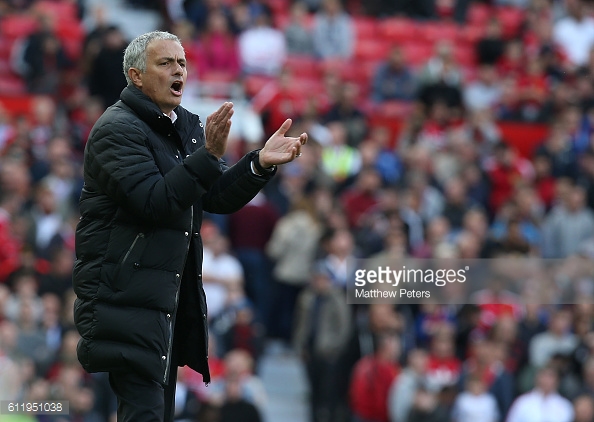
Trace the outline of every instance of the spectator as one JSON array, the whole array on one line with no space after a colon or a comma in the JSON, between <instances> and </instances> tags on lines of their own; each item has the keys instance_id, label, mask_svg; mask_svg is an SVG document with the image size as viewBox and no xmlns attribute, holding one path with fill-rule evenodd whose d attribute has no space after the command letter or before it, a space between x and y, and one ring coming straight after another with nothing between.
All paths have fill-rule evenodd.
<instances>
[{"instance_id":1,"label":"spectator","mask_svg":"<svg viewBox=\"0 0 594 422\"><path fill-rule=\"evenodd\" d=\"M373 168L366 167L359 172L352 187L348 188L341 196L341 201L349 222L349 226L353 229L357 229L361 227L363 218L365 218L366 214L378 204L377 194L378 190L381 185L381 178L378 172Z\"/></svg>"},{"instance_id":2,"label":"spectator","mask_svg":"<svg viewBox=\"0 0 594 422\"><path fill-rule=\"evenodd\" d=\"M574 416L574 412L571 403L557 392L558 380L558 376L554 369L547 367L543 367L538 372L536 379L536 385L533 390L518 397L514 402L507 416L506 422L539 422L549 418L558 422L571 422Z\"/></svg>"},{"instance_id":3,"label":"spectator","mask_svg":"<svg viewBox=\"0 0 594 422\"><path fill-rule=\"evenodd\" d=\"M415 78L410 68L407 66L404 54L399 46L393 46L385 62L381 63L376 70L373 80L372 99L376 102L382 102L392 100L412 101L415 97L417 88Z\"/></svg>"},{"instance_id":4,"label":"spectator","mask_svg":"<svg viewBox=\"0 0 594 422\"><path fill-rule=\"evenodd\" d=\"M284 31L287 47L287 52L289 55L302 56L308 56L313 57L315 53L313 42L313 37L307 20L308 18L308 13L307 4L303 1L296 1L291 5L290 16L290 21Z\"/></svg>"},{"instance_id":5,"label":"spectator","mask_svg":"<svg viewBox=\"0 0 594 422\"><path fill-rule=\"evenodd\" d=\"M125 77L122 71L123 63L124 51L127 45L127 41L122 32L117 26L109 26L103 34L103 40L102 45L97 55L94 59L89 70L89 94L101 98L104 109L115 103L119 98L121 92L127 84Z\"/></svg>"},{"instance_id":6,"label":"spectator","mask_svg":"<svg viewBox=\"0 0 594 422\"><path fill-rule=\"evenodd\" d=\"M452 422L475 422L478 416L481 421L490 422L497 422L500 416L495 399L491 394L487 392L484 381L479 376L470 376L465 383L466 389L458 395L454 404L452 412Z\"/></svg>"},{"instance_id":7,"label":"spectator","mask_svg":"<svg viewBox=\"0 0 594 422\"><path fill-rule=\"evenodd\" d=\"M207 239L204 239L204 245L202 271L204 287L207 299L210 318L215 319L220 315L228 301L229 291L236 288L243 289L244 280L243 269L240 262L234 256L229 253L229 240L221 234L218 233Z\"/></svg>"},{"instance_id":8,"label":"spectator","mask_svg":"<svg viewBox=\"0 0 594 422\"><path fill-rule=\"evenodd\" d=\"M339 121L343 124L346 130L347 138L347 145L357 148L366 136L367 129L367 125L365 117L361 109L358 104L359 96L359 87L353 83L345 83L336 100L331 106L330 110L324 115L324 122L329 123Z\"/></svg>"},{"instance_id":9,"label":"spectator","mask_svg":"<svg viewBox=\"0 0 594 422\"><path fill-rule=\"evenodd\" d=\"M583 395L578 397L573 401L574 413L574 417L573 422L588 422L594 420L594 399L589 395Z\"/></svg>"},{"instance_id":10,"label":"spectator","mask_svg":"<svg viewBox=\"0 0 594 422\"><path fill-rule=\"evenodd\" d=\"M351 313L350 306L346 305L344 293L332 283L330 276L322 266L316 266L311 273L311 283L299 296L295 313L294 348L301 358L305 366L311 393L311 421L317 422L336 419L339 410L340 399L337 386L340 371L343 370L340 359L344 352L351 334Z\"/></svg>"},{"instance_id":11,"label":"spectator","mask_svg":"<svg viewBox=\"0 0 594 422\"><path fill-rule=\"evenodd\" d=\"M501 96L501 86L498 81L497 74L495 67L491 65L481 65L478 71L478 76L477 80L467 86L464 90L464 102L466 107L474 111L476 110L491 109L498 103Z\"/></svg>"},{"instance_id":12,"label":"spectator","mask_svg":"<svg viewBox=\"0 0 594 422\"><path fill-rule=\"evenodd\" d=\"M377 351L372 355L365 356L359 360L355 366L350 384L350 398L351 408L357 421L366 422L376 421L381 422L389 422L388 409L388 399L390 388L400 371L397 363L401 352L399 339L392 333L382 333L377 339Z\"/></svg>"},{"instance_id":13,"label":"spectator","mask_svg":"<svg viewBox=\"0 0 594 422\"><path fill-rule=\"evenodd\" d=\"M253 26L242 32L238 39L240 65L243 73L249 75L255 74L269 76L277 76L280 72L286 56L286 42L283 33L271 26L271 18L267 13L262 13L257 16Z\"/></svg>"},{"instance_id":14,"label":"spectator","mask_svg":"<svg viewBox=\"0 0 594 422\"><path fill-rule=\"evenodd\" d=\"M425 375L427 370L428 356L425 350L420 348L410 350L407 355L408 364L393 382L391 386L388 399L388 403L390 422L407 421L416 394L425 384Z\"/></svg>"},{"instance_id":15,"label":"spectator","mask_svg":"<svg viewBox=\"0 0 594 422\"><path fill-rule=\"evenodd\" d=\"M239 77L241 71L239 58L238 41L230 29L228 21L224 13L218 9L208 14L207 27L200 33L199 40L195 53L194 61L201 78L206 78L208 74L217 73L226 75L225 79L231 81Z\"/></svg>"},{"instance_id":16,"label":"spectator","mask_svg":"<svg viewBox=\"0 0 594 422\"><path fill-rule=\"evenodd\" d=\"M361 165L361 157L359 151L347 144L347 134L345 126L341 121L334 121L327 125L331 135L331 139L330 144L323 146L322 157L322 167L325 173L333 179L336 184L340 185L349 177L358 173Z\"/></svg>"},{"instance_id":17,"label":"spectator","mask_svg":"<svg viewBox=\"0 0 594 422\"><path fill-rule=\"evenodd\" d=\"M486 27L484 36L476 43L476 49L477 61L479 65L495 65L503 54L505 43L502 36L501 22L496 18L491 18L488 22Z\"/></svg>"},{"instance_id":18,"label":"spectator","mask_svg":"<svg viewBox=\"0 0 594 422\"><path fill-rule=\"evenodd\" d=\"M571 0L566 3L567 15L556 23L554 27L554 39L561 47L565 52L574 68L580 66L584 65L587 61L590 50L594 44L594 19L586 14L586 4L581 0Z\"/></svg>"},{"instance_id":19,"label":"spectator","mask_svg":"<svg viewBox=\"0 0 594 422\"><path fill-rule=\"evenodd\" d=\"M570 190L568 197L561 203L554 207L544 220L542 226L542 243L541 248L542 256L548 258L564 258L577 251L580 244L584 241L594 235L594 213L586 207L585 200L585 192L583 188L579 186L573 186Z\"/></svg>"},{"instance_id":20,"label":"spectator","mask_svg":"<svg viewBox=\"0 0 594 422\"><path fill-rule=\"evenodd\" d=\"M354 53L355 31L351 18L343 9L340 0L323 0L322 5L322 9L316 13L313 26L313 37L314 49L318 57L322 59L350 59Z\"/></svg>"},{"instance_id":21,"label":"spectator","mask_svg":"<svg viewBox=\"0 0 594 422\"><path fill-rule=\"evenodd\" d=\"M577 345L577 338L570 330L572 319L572 314L566 310L559 310L552 315L547 331L536 335L531 339L529 347L529 361L531 365L537 368L541 368L547 365L553 356L557 354L569 355L573 352Z\"/></svg>"},{"instance_id":22,"label":"spectator","mask_svg":"<svg viewBox=\"0 0 594 422\"><path fill-rule=\"evenodd\" d=\"M262 420L258 408L248 401L243 398L241 392L241 383L236 380L230 380L226 383L225 398L220 410L220 422L233 422L239 420L247 422L259 422Z\"/></svg>"},{"instance_id":23,"label":"spectator","mask_svg":"<svg viewBox=\"0 0 594 422\"><path fill-rule=\"evenodd\" d=\"M274 278L273 287L275 300L271 307L271 314L269 319L275 329L270 331L269 336L277 336L288 342L293 332L294 310L297 298L310 279L310 275L318 249L318 242L321 236L321 224L316 215L313 203L304 198L294 202L290 212L279 220L266 247L267 254L274 262L273 274Z\"/></svg>"}]
</instances>

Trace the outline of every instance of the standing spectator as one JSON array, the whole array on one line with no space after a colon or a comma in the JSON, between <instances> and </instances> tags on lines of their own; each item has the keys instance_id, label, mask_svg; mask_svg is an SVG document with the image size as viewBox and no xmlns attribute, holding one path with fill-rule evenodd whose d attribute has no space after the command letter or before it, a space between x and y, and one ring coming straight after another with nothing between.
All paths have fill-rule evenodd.
<instances>
[{"instance_id":1,"label":"standing spectator","mask_svg":"<svg viewBox=\"0 0 594 422\"><path fill-rule=\"evenodd\" d=\"M507 416L506 422L540 422L548 420L559 422L572 422L574 415L572 404L557 392L558 382L558 375L554 369L550 367L543 367L539 371L536 377L536 385L533 390L518 397L513 404Z\"/></svg>"},{"instance_id":2,"label":"standing spectator","mask_svg":"<svg viewBox=\"0 0 594 422\"><path fill-rule=\"evenodd\" d=\"M350 308L346 303L344 293L337 287L333 285L329 275L324 268L318 266L311 272L311 283L299 296L296 311L296 325L294 333L294 348L301 356L306 368L311 394L311 422L318 422L334 420L340 401L338 380L341 369L340 360L351 334L351 313Z\"/></svg>"},{"instance_id":3,"label":"standing spectator","mask_svg":"<svg viewBox=\"0 0 594 422\"><path fill-rule=\"evenodd\" d=\"M306 20L308 16L308 12L306 4L302 1L296 1L291 5L290 16L290 21L284 31L287 47L287 53L291 55L314 56L313 36Z\"/></svg>"},{"instance_id":4,"label":"standing spectator","mask_svg":"<svg viewBox=\"0 0 594 422\"><path fill-rule=\"evenodd\" d=\"M283 33L277 29L271 26L271 17L266 13L262 11L257 17L252 27L251 27L240 34L238 41L240 64L243 73L250 75L255 74L269 76L277 76L280 72L286 57L286 42Z\"/></svg>"},{"instance_id":5,"label":"standing spectator","mask_svg":"<svg viewBox=\"0 0 594 422\"><path fill-rule=\"evenodd\" d=\"M103 35L103 43L97 55L94 59L90 68L89 81L89 94L101 98L104 109L115 103L119 98L121 92L125 87L127 83L122 70L124 53L127 43L123 33L117 26L109 26Z\"/></svg>"},{"instance_id":6,"label":"standing spectator","mask_svg":"<svg viewBox=\"0 0 594 422\"><path fill-rule=\"evenodd\" d=\"M390 51L386 61L380 64L377 69L374 76L372 86L372 99L377 102L382 102L392 100L412 101L415 97L416 93L416 82L413 74L407 64L403 53L400 47L394 46Z\"/></svg>"},{"instance_id":7,"label":"standing spectator","mask_svg":"<svg viewBox=\"0 0 594 422\"><path fill-rule=\"evenodd\" d=\"M275 293L271 296L276 298L271 306L270 321L274 329L268 335L277 336L288 341L293 333L294 310L297 298L300 293L309 280L313 263L315 259L322 228L313 208L313 203L304 198L294 203L290 212L279 220L266 247L266 251L269 257L274 260L273 274L274 278L273 289Z\"/></svg>"},{"instance_id":8,"label":"standing spectator","mask_svg":"<svg viewBox=\"0 0 594 422\"><path fill-rule=\"evenodd\" d=\"M345 59L349 59L353 56L355 37L355 30L350 16L344 11L340 0L323 0L322 9L317 12L314 20L313 33L314 48L317 56L323 59L330 59L334 58Z\"/></svg>"},{"instance_id":9,"label":"standing spectator","mask_svg":"<svg viewBox=\"0 0 594 422\"><path fill-rule=\"evenodd\" d=\"M269 294L271 279L271 263L265 252L266 245L270 239L279 215L264 194L260 192L245 206L240 210L232 214L229 219L229 237L236 256L243 268L244 273L246 294L255 307L257 322L267 324L266 318L268 314Z\"/></svg>"},{"instance_id":10,"label":"standing spectator","mask_svg":"<svg viewBox=\"0 0 594 422\"><path fill-rule=\"evenodd\" d=\"M350 384L350 398L351 408L357 422L389 422L388 407L388 400L390 388L400 371L398 361L401 351L399 338L393 333L382 333L377 339L377 345L376 352L372 355L365 356L356 363Z\"/></svg>"},{"instance_id":11,"label":"standing spectator","mask_svg":"<svg viewBox=\"0 0 594 422\"><path fill-rule=\"evenodd\" d=\"M575 68L583 65L587 62L590 50L594 44L594 19L586 14L586 3L582 0L569 0L564 3L566 4L568 15L561 19L554 25L553 34L553 38L557 42L567 55L570 62Z\"/></svg>"}]
</instances>

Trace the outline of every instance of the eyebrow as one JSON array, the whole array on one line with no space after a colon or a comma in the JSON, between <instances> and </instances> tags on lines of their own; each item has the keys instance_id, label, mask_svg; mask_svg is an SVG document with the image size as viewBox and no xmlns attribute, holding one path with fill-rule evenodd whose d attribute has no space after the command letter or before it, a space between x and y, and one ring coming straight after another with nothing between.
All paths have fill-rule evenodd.
<instances>
[{"instance_id":1,"label":"eyebrow","mask_svg":"<svg viewBox=\"0 0 594 422\"><path fill-rule=\"evenodd\" d=\"M176 61L173 57L163 57L158 60L160 61L165 61L172 62ZM180 62L186 62L186 59L184 58L179 58L177 61Z\"/></svg>"}]
</instances>

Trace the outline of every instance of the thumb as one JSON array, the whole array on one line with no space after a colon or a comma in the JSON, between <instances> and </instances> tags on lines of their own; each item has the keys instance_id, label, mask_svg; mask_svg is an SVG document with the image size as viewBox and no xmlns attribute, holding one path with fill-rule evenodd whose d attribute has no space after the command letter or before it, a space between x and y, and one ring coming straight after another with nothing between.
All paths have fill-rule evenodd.
<instances>
[{"instance_id":1,"label":"thumb","mask_svg":"<svg viewBox=\"0 0 594 422\"><path fill-rule=\"evenodd\" d=\"M284 136L287 131L288 131L292 124L292 120L291 119L287 119L280 127L277 131L276 133Z\"/></svg>"}]
</instances>

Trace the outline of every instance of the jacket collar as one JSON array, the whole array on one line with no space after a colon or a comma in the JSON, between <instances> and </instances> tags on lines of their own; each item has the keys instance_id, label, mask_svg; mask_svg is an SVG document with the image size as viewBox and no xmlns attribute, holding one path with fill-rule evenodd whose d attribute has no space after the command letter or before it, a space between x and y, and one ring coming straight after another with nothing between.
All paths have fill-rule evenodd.
<instances>
[{"instance_id":1,"label":"jacket collar","mask_svg":"<svg viewBox=\"0 0 594 422\"><path fill-rule=\"evenodd\" d=\"M121 101L131 108L139 117L153 128L153 130L165 135L171 131L173 124L170 118L166 117L156 104L145 94L139 89L133 85L128 85L122 92L120 96ZM182 106L178 106L174 110L177 116L178 124L183 124L184 115Z\"/></svg>"}]
</instances>

